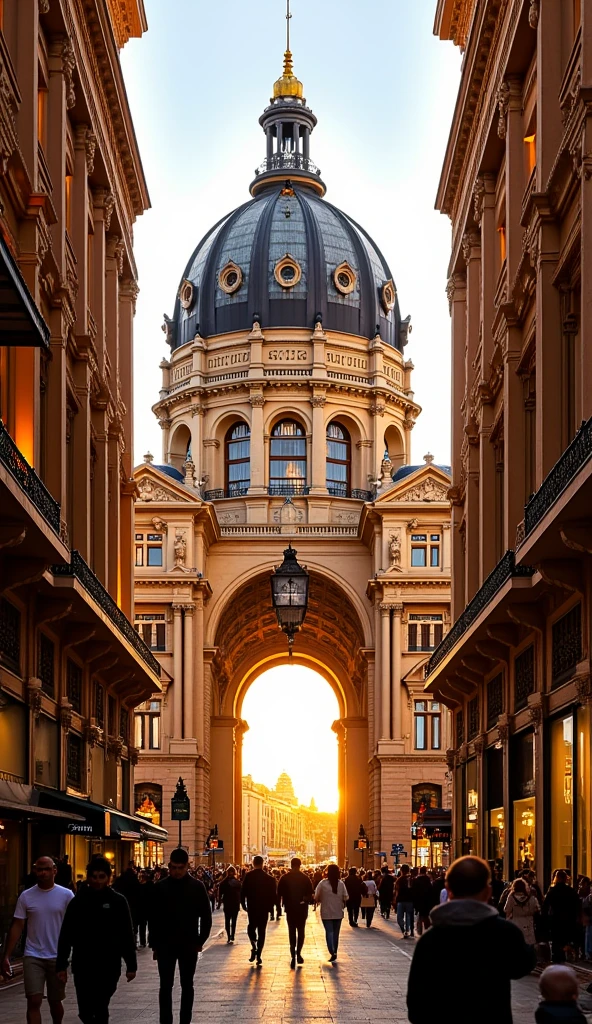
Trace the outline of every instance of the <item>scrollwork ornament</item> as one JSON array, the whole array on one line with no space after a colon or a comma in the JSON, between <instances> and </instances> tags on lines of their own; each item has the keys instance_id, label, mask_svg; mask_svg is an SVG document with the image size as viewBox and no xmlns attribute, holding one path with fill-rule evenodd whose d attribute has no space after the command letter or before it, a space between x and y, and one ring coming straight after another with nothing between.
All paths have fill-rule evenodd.
<instances>
[{"instance_id":1,"label":"scrollwork ornament","mask_svg":"<svg viewBox=\"0 0 592 1024\"><path fill-rule=\"evenodd\" d=\"M50 7L50 0L38 0L38 7L40 15L43 15L49 13Z\"/></svg>"},{"instance_id":2,"label":"scrollwork ornament","mask_svg":"<svg viewBox=\"0 0 592 1024\"><path fill-rule=\"evenodd\" d=\"M92 131L88 130L86 131L85 146L87 166L87 171L88 175L92 175L94 168L94 164L97 141L96 137Z\"/></svg>"},{"instance_id":3,"label":"scrollwork ornament","mask_svg":"<svg viewBox=\"0 0 592 1024\"><path fill-rule=\"evenodd\" d=\"M445 755L446 764L449 771L453 771L456 765L456 750L452 748L447 748Z\"/></svg>"},{"instance_id":4,"label":"scrollwork ornament","mask_svg":"<svg viewBox=\"0 0 592 1024\"><path fill-rule=\"evenodd\" d=\"M536 30L538 26L540 11L540 0L530 0L530 5L528 18L530 27L534 30Z\"/></svg>"},{"instance_id":5,"label":"scrollwork ornament","mask_svg":"<svg viewBox=\"0 0 592 1024\"><path fill-rule=\"evenodd\" d=\"M482 175L476 179L473 192L474 210L474 219L477 224L481 223L483 208L483 199L485 192L485 181Z\"/></svg>"},{"instance_id":6,"label":"scrollwork ornament","mask_svg":"<svg viewBox=\"0 0 592 1024\"><path fill-rule=\"evenodd\" d=\"M27 689L28 705L35 720L38 720L40 715L42 703L42 687L41 680L35 676L28 679Z\"/></svg>"},{"instance_id":7,"label":"scrollwork ornament","mask_svg":"<svg viewBox=\"0 0 592 1024\"><path fill-rule=\"evenodd\" d=\"M71 41L67 38L63 40L61 52L62 64L66 87L66 103L67 109L72 109L76 102L76 98L74 86L73 76L76 64L75 56Z\"/></svg>"},{"instance_id":8,"label":"scrollwork ornament","mask_svg":"<svg viewBox=\"0 0 592 1024\"><path fill-rule=\"evenodd\" d=\"M61 702L60 713L60 721L62 729L65 733L68 733L71 727L73 718L73 708L67 697L63 697Z\"/></svg>"},{"instance_id":9,"label":"scrollwork ornament","mask_svg":"<svg viewBox=\"0 0 592 1024\"><path fill-rule=\"evenodd\" d=\"M507 130L507 116L509 107L510 93L510 87L507 81L503 80L498 90L497 97L499 115L497 131L498 137L503 140L506 138Z\"/></svg>"}]
</instances>

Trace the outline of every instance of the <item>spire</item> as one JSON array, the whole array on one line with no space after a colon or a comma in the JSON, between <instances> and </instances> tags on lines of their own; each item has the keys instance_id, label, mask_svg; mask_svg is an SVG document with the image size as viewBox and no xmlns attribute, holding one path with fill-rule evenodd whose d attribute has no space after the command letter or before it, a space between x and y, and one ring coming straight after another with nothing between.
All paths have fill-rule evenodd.
<instances>
[{"instance_id":1,"label":"spire","mask_svg":"<svg viewBox=\"0 0 592 1024\"><path fill-rule=\"evenodd\" d=\"M320 177L320 172L309 156L310 136L317 122L316 116L307 105L303 92L303 84L294 74L292 53L290 47L291 0L286 0L286 49L284 53L283 74L275 83L269 105L258 120L266 136L266 158L255 172L256 176L250 187L251 194L255 195L269 183L289 180L312 187L321 196L325 194L325 186Z\"/></svg>"},{"instance_id":2,"label":"spire","mask_svg":"<svg viewBox=\"0 0 592 1024\"><path fill-rule=\"evenodd\" d=\"M284 55L283 75L275 83L272 101L281 97L292 97L303 100L303 85L294 75L292 55L290 47L290 23L292 16L290 9L290 0L286 0L286 48Z\"/></svg>"}]
</instances>

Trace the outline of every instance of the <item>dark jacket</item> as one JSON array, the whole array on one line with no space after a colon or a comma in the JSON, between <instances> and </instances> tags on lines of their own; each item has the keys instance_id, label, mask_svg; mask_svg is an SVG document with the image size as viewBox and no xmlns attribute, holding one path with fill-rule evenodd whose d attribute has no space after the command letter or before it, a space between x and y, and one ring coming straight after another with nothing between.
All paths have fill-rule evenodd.
<instances>
[{"instance_id":1,"label":"dark jacket","mask_svg":"<svg viewBox=\"0 0 592 1024\"><path fill-rule=\"evenodd\" d=\"M348 874L344 880L344 883L348 893L349 901L353 906L360 905L362 897L367 893L367 889L363 880L358 874L354 875L350 875Z\"/></svg>"},{"instance_id":2,"label":"dark jacket","mask_svg":"<svg viewBox=\"0 0 592 1024\"><path fill-rule=\"evenodd\" d=\"M432 882L427 874L420 874L412 881L411 890L411 895L414 908L420 915L427 916L436 903Z\"/></svg>"},{"instance_id":3,"label":"dark jacket","mask_svg":"<svg viewBox=\"0 0 592 1024\"><path fill-rule=\"evenodd\" d=\"M308 906L313 898L313 889L309 877L299 870L291 870L280 878L277 891L278 896L283 902L288 917L299 914L304 916L308 915Z\"/></svg>"},{"instance_id":4,"label":"dark jacket","mask_svg":"<svg viewBox=\"0 0 592 1024\"><path fill-rule=\"evenodd\" d=\"M125 897L128 903L133 921L137 921L140 905L141 895L140 891L141 885L135 871L131 868L127 868L122 874L117 877L113 883L113 888Z\"/></svg>"},{"instance_id":5,"label":"dark jacket","mask_svg":"<svg viewBox=\"0 0 592 1024\"><path fill-rule=\"evenodd\" d=\"M395 883L395 877L389 873L383 875L379 883L379 901L381 905L390 904L393 898Z\"/></svg>"},{"instance_id":6,"label":"dark jacket","mask_svg":"<svg viewBox=\"0 0 592 1024\"><path fill-rule=\"evenodd\" d=\"M434 1013L433 1003L426 995L426 978L431 991L445 993L446 1019L458 1024L512 1024L511 997L511 979L518 979L531 972L537 963L534 948L526 944L523 934L517 926L501 918L495 908L475 900L461 899L450 901L434 909L431 914L432 927L417 941L409 976L407 995L408 1018L411 1024L432 1024Z\"/></svg>"},{"instance_id":7,"label":"dark jacket","mask_svg":"<svg viewBox=\"0 0 592 1024\"><path fill-rule=\"evenodd\" d=\"M241 892L241 906L251 914L260 914L270 913L275 906L277 898L277 888L275 878L260 868L254 868L246 873L242 883Z\"/></svg>"},{"instance_id":8,"label":"dark jacket","mask_svg":"<svg viewBox=\"0 0 592 1024\"><path fill-rule=\"evenodd\" d=\"M546 1001L542 1001L535 1012L535 1021L539 1024L586 1024L587 1018L579 1008L578 1003L572 1000L568 1002L552 1003Z\"/></svg>"},{"instance_id":9,"label":"dark jacket","mask_svg":"<svg viewBox=\"0 0 592 1024\"><path fill-rule=\"evenodd\" d=\"M218 901L224 905L225 911L230 912L238 911L240 907L241 895L241 882L235 877L227 877L220 883L218 891Z\"/></svg>"},{"instance_id":10,"label":"dark jacket","mask_svg":"<svg viewBox=\"0 0 592 1024\"><path fill-rule=\"evenodd\" d=\"M127 972L135 972L137 968L135 936L128 904L124 896L109 887L97 891L85 885L69 903L63 920L58 943L56 970L61 971L67 968L72 951L72 972L92 970L119 976L121 969L121 959L125 960Z\"/></svg>"},{"instance_id":11,"label":"dark jacket","mask_svg":"<svg viewBox=\"0 0 592 1024\"><path fill-rule=\"evenodd\" d=\"M167 877L156 883L149 909L150 942L157 955L161 949L172 948L176 950L201 948L209 936L212 924L211 907L207 892L202 882L187 874L182 879Z\"/></svg>"},{"instance_id":12,"label":"dark jacket","mask_svg":"<svg viewBox=\"0 0 592 1024\"><path fill-rule=\"evenodd\" d=\"M400 874L396 880L394 894L396 903L412 903L412 880L409 874Z\"/></svg>"},{"instance_id":13,"label":"dark jacket","mask_svg":"<svg viewBox=\"0 0 592 1024\"><path fill-rule=\"evenodd\" d=\"M580 911L580 901L574 889L565 883L558 883L549 887L543 902L542 909L543 917L549 919L551 941L566 944L574 940Z\"/></svg>"}]
</instances>

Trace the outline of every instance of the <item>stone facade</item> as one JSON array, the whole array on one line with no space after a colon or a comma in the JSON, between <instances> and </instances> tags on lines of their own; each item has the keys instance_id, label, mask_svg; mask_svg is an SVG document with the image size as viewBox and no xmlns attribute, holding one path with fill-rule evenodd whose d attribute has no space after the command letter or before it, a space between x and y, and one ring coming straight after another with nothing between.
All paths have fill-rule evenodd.
<instances>
[{"instance_id":1,"label":"stone facade","mask_svg":"<svg viewBox=\"0 0 592 1024\"><path fill-rule=\"evenodd\" d=\"M0 6L0 418L0 801L5 879L0 896L0 942L11 911L1 900L13 897L37 853L69 853L76 870L83 871L91 847L106 850L118 865L130 850L120 842L130 806L134 759L131 708L159 688L159 664L131 626L133 569L132 388L132 326L137 289L131 226L149 203L122 79L112 13L116 7L143 21L142 0L48 3L31 0L5 0Z\"/></svg>"},{"instance_id":2,"label":"stone facade","mask_svg":"<svg viewBox=\"0 0 592 1024\"><path fill-rule=\"evenodd\" d=\"M274 789L253 781L252 776L244 776L242 782L242 861L249 863L255 854L263 854L271 862L288 864L292 856L298 856L306 864L326 862L337 853L337 813L318 812L313 800L309 807L299 804L288 776L284 772Z\"/></svg>"},{"instance_id":3,"label":"stone facade","mask_svg":"<svg viewBox=\"0 0 592 1024\"><path fill-rule=\"evenodd\" d=\"M590 570L589 462L592 404L587 267L592 255L592 175L589 167L592 73L592 14L589 4L501 0L440 0L434 31L465 48L461 85L437 199L438 208L452 218L453 236L448 288L452 319L452 444L453 628L429 662L428 690L455 708L454 740L448 762L455 767L455 850L479 852L498 862L508 878L517 869L533 865L546 882L556 867L588 875L592 865L590 842L589 604L592 581Z\"/></svg>"}]
</instances>

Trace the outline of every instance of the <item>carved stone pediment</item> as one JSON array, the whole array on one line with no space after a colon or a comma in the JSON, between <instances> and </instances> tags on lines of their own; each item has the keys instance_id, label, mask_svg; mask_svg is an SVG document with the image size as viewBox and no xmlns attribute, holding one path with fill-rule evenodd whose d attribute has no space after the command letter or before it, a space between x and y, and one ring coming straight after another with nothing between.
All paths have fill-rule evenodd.
<instances>
[{"instance_id":1,"label":"carved stone pediment","mask_svg":"<svg viewBox=\"0 0 592 1024\"><path fill-rule=\"evenodd\" d=\"M178 485L172 480L150 467L143 466L134 476L138 493L137 502L142 503L185 502L202 502L197 493L189 493L180 481Z\"/></svg>"},{"instance_id":2,"label":"carved stone pediment","mask_svg":"<svg viewBox=\"0 0 592 1024\"><path fill-rule=\"evenodd\" d=\"M407 490L397 496L397 500L412 502L421 501L429 502L436 501L447 501L447 488L439 481L432 477L427 477L419 483Z\"/></svg>"}]
</instances>

